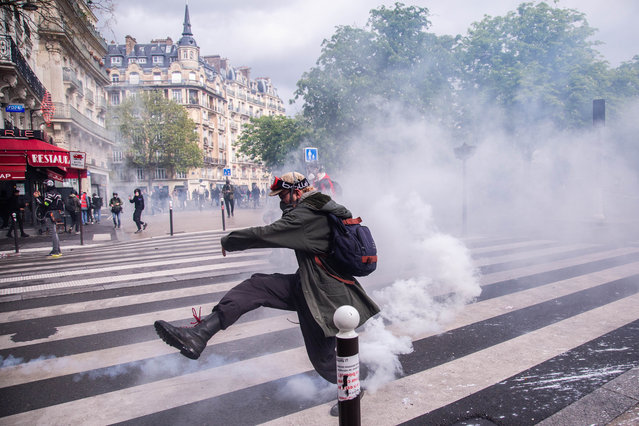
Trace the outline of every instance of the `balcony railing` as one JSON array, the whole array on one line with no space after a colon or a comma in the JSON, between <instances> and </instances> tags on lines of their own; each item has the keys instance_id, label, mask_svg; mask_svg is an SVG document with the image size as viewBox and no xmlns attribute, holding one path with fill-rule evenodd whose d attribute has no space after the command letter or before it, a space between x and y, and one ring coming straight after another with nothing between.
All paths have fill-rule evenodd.
<instances>
[{"instance_id":1,"label":"balcony railing","mask_svg":"<svg viewBox=\"0 0 639 426\"><path fill-rule=\"evenodd\" d=\"M85 99L89 102L93 104L94 102L94 96L93 91L87 88L85 92Z\"/></svg>"},{"instance_id":2,"label":"balcony railing","mask_svg":"<svg viewBox=\"0 0 639 426\"><path fill-rule=\"evenodd\" d=\"M9 61L13 63L17 71L20 75L28 84L39 100L42 100L46 91L45 88L31 68L24 57L19 50L11 37L6 35L0 35L0 61Z\"/></svg>"},{"instance_id":3,"label":"balcony railing","mask_svg":"<svg viewBox=\"0 0 639 426\"><path fill-rule=\"evenodd\" d=\"M67 67L63 67L63 82L67 83L73 88L78 91L79 94L84 95L83 87L83 83L77 78L75 71Z\"/></svg>"},{"instance_id":4,"label":"balcony railing","mask_svg":"<svg viewBox=\"0 0 639 426\"><path fill-rule=\"evenodd\" d=\"M95 134L98 136L108 140L115 140L115 135L111 132L108 131L103 127L85 116L72 106L58 102L54 102L55 110L53 120L71 120L90 132Z\"/></svg>"}]
</instances>

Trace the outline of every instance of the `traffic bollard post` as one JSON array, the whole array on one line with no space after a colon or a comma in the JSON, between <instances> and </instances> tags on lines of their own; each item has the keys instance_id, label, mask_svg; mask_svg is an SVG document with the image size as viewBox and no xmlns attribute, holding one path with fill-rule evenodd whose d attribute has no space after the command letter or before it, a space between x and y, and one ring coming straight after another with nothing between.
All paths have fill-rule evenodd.
<instances>
[{"instance_id":1,"label":"traffic bollard post","mask_svg":"<svg viewBox=\"0 0 639 426\"><path fill-rule=\"evenodd\" d=\"M222 198L220 199L221 211L222 221L223 231L225 231L225 217L224 202L224 198Z\"/></svg>"},{"instance_id":2,"label":"traffic bollard post","mask_svg":"<svg viewBox=\"0 0 639 426\"><path fill-rule=\"evenodd\" d=\"M15 253L19 253L19 248L18 231L17 216L15 212L13 212L11 216L11 218L13 225L14 240L15 248Z\"/></svg>"},{"instance_id":3,"label":"traffic bollard post","mask_svg":"<svg viewBox=\"0 0 639 426\"><path fill-rule=\"evenodd\" d=\"M360 316L356 309L348 305L343 305L335 311L333 320L339 332L336 336L336 360L337 380L339 424L345 426L357 426L361 425L360 403L361 395L359 376L359 359L358 336L354 329L359 325Z\"/></svg>"},{"instance_id":4,"label":"traffic bollard post","mask_svg":"<svg viewBox=\"0 0 639 426\"><path fill-rule=\"evenodd\" d=\"M170 235L173 236L173 205L172 200L169 200L169 209L170 227Z\"/></svg>"}]
</instances>

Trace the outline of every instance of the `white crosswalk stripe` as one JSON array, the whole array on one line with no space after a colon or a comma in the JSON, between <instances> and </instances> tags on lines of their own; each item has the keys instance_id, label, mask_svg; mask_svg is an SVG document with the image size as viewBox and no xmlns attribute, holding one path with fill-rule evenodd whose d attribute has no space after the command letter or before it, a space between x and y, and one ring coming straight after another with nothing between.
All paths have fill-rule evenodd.
<instances>
[{"instance_id":1,"label":"white crosswalk stripe","mask_svg":"<svg viewBox=\"0 0 639 426\"><path fill-rule=\"evenodd\" d=\"M198 422L199 411L227 424L331 424L337 421L327 413L333 402L332 387L320 383L308 359L294 313L260 309L215 336L199 361L187 360L156 337L151 324L158 319L188 325L192 306L208 313L222 295L250 273L275 270L269 250L253 250L222 257L218 247L210 243L221 234L209 232L156 238L109 246L86 247L65 255L63 267L57 269L26 254L16 262L0 264L0 397L9 402L0 409L0 424L106 424L118 422L184 424ZM362 401L362 424L390 425L410 421L490 390L518 374L556 360L590 342L634 325L639 319L639 246L615 247L544 240L495 240L480 237L467 240L477 268L484 270L479 281L489 295L467 305L439 330L412 335L415 352L402 358L405 374L368 393ZM438 348L433 339L466 335L477 336L460 354L436 363L437 353L420 353L421 347ZM606 375L622 374L639 366L639 359L603 371ZM483 345L481 333L494 327L494 341ZM387 324L387 331L402 334L402 324ZM313 385L296 389L295 380L305 378ZM600 295L586 307L581 307L589 294ZM247 397L259 406L244 406ZM359 338L367 341L366 331Z\"/></svg>"}]
</instances>

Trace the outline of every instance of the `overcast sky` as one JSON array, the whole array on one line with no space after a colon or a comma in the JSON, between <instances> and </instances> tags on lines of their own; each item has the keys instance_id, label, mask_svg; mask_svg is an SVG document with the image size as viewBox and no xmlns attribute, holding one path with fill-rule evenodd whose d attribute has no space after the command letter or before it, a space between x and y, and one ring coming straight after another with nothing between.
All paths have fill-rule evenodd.
<instances>
[{"instance_id":1,"label":"overcast sky","mask_svg":"<svg viewBox=\"0 0 639 426\"><path fill-rule=\"evenodd\" d=\"M300 101L292 106L288 105L301 74L315 65L324 39L330 38L338 25L364 26L369 16L369 11L382 5L392 7L395 1L373 0L326 0L322 1L302 0L188 0L193 35L203 56L218 54L229 59L232 66L250 66L252 78L269 76L286 106L289 115L300 109ZM591 26L599 30L595 38L605 43L598 48L613 67L639 53L639 23L639 0L559 0L559 6L576 9L585 14ZM114 0L116 4L116 22L111 25L111 30L102 31L107 42L124 43L125 35L131 35L140 43L149 43L152 39L170 37L176 42L181 36L186 1L166 0ZM517 7L522 1L514 0L421 0L402 2L407 5L415 5L429 8L432 25L430 31L442 35L465 34L470 24L480 20L486 15L495 16L503 15Z\"/></svg>"}]
</instances>

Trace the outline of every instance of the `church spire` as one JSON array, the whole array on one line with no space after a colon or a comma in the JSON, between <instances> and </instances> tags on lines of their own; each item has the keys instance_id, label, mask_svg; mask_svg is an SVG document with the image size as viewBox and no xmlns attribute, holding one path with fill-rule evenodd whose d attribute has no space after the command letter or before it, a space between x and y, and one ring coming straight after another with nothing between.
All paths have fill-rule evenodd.
<instances>
[{"instance_id":1,"label":"church spire","mask_svg":"<svg viewBox=\"0 0 639 426\"><path fill-rule=\"evenodd\" d=\"M197 45L193 36L191 28L189 13L188 4L185 6L184 25L183 23L184 28L183 31L182 36L178 43L179 46L191 46L196 47Z\"/></svg>"},{"instance_id":2,"label":"church spire","mask_svg":"<svg viewBox=\"0 0 639 426\"><path fill-rule=\"evenodd\" d=\"M184 27L182 35L185 36L191 36L193 35L191 29L190 19L189 15L188 4L185 6Z\"/></svg>"}]
</instances>

